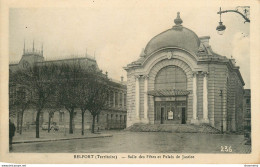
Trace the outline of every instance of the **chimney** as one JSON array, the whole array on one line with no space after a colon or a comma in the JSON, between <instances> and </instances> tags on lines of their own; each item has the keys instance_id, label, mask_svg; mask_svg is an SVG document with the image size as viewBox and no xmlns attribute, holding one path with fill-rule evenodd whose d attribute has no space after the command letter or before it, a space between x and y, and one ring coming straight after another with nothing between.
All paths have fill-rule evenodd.
<instances>
[{"instance_id":1,"label":"chimney","mask_svg":"<svg viewBox=\"0 0 260 167\"><path fill-rule=\"evenodd\" d=\"M121 77L121 82L125 81L124 80L124 77L122 75Z\"/></svg>"},{"instance_id":2,"label":"chimney","mask_svg":"<svg viewBox=\"0 0 260 167\"><path fill-rule=\"evenodd\" d=\"M232 55L231 54L231 59L230 59L233 65L235 66L236 64L236 62Z\"/></svg>"},{"instance_id":3,"label":"chimney","mask_svg":"<svg viewBox=\"0 0 260 167\"><path fill-rule=\"evenodd\" d=\"M106 70L105 74L107 78L108 76L108 72Z\"/></svg>"}]
</instances>

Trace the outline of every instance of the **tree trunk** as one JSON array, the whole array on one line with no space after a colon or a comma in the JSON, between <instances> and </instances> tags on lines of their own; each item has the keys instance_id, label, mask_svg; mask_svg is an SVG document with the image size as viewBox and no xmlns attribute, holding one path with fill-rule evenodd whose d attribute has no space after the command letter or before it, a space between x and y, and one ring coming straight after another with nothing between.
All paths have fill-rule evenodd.
<instances>
[{"instance_id":1,"label":"tree trunk","mask_svg":"<svg viewBox=\"0 0 260 167\"><path fill-rule=\"evenodd\" d=\"M21 112L21 116L20 129L20 136L22 134L23 124L23 117L24 111Z\"/></svg>"},{"instance_id":2,"label":"tree trunk","mask_svg":"<svg viewBox=\"0 0 260 167\"><path fill-rule=\"evenodd\" d=\"M36 138L40 138L39 131L39 121L40 115L40 111L37 111L36 120Z\"/></svg>"},{"instance_id":3,"label":"tree trunk","mask_svg":"<svg viewBox=\"0 0 260 167\"><path fill-rule=\"evenodd\" d=\"M95 119L96 115L92 115L93 119L92 122L92 126L91 133L94 133L95 131Z\"/></svg>"},{"instance_id":4,"label":"tree trunk","mask_svg":"<svg viewBox=\"0 0 260 167\"><path fill-rule=\"evenodd\" d=\"M70 123L69 130L69 134L73 134L73 124L72 126L74 114L74 110L73 108L70 112L69 110L70 116L70 121L69 125Z\"/></svg>"},{"instance_id":5,"label":"tree trunk","mask_svg":"<svg viewBox=\"0 0 260 167\"><path fill-rule=\"evenodd\" d=\"M50 132L50 128L51 116L49 112L48 126L48 134Z\"/></svg>"},{"instance_id":6,"label":"tree trunk","mask_svg":"<svg viewBox=\"0 0 260 167\"><path fill-rule=\"evenodd\" d=\"M84 113L86 112L82 111L82 135L84 135Z\"/></svg>"},{"instance_id":7,"label":"tree trunk","mask_svg":"<svg viewBox=\"0 0 260 167\"><path fill-rule=\"evenodd\" d=\"M20 131L20 112L17 112L17 133L21 132Z\"/></svg>"}]
</instances>

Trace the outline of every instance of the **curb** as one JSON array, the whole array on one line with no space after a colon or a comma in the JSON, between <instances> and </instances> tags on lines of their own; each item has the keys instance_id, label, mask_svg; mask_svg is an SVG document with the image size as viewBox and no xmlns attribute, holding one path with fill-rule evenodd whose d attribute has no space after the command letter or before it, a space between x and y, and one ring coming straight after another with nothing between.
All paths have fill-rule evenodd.
<instances>
[{"instance_id":1,"label":"curb","mask_svg":"<svg viewBox=\"0 0 260 167\"><path fill-rule=\"evenodd\" d=\"M56 141L69 140L80 139L95 138L100 138L111 137L114 135L108 134L103 134L105 135L96 136L78 137L71 138L67 138L51 139L35 140L20 141L16 141L11 144L14 144L29 143L34 143L43 142Z\"/></svg>"}]
</instances>

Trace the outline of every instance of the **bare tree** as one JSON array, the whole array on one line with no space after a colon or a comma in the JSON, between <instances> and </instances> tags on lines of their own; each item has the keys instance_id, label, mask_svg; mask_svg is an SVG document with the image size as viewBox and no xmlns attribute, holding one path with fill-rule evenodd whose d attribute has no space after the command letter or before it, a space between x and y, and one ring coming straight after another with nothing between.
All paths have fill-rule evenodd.
<instances>
[{"instance_id":1,"label":"bare tree","mask_svg":"<svg viewBox=\"0 0 260 167\"><path fill-rule=\"evenodd\" d=\"M78 92L78 102L77 106L80 108L81 112L82 119L81 124L81 134L84 135L85 115L85 113L88 109L93 92L92 94L92 88L93 82L97 76L96 73L97 69L95 67L91 66L91 67L86 68L82 71L81 78L79 81L80 84L79 85L77 90Z\"/></svg>"},{"instance_id":2,"label":"bare tree","mask_svg":"<svg viewBox=\"0 0 260 167\"><path fill-rule=\"evenodd\" d=\"M36 138L40 138L39 129L39 125L40 115L42 111L45 107L48 101L52 96L56 89L56 83L55 79L56 79L57 66L52 64L39 64L37 65L35 64L25 69L21 69L17 71L16 72L16 82L25 87L26 87L28 92L32 92L32 96L31 101L32 105L34 105L36 109Z\"/></svg>"},{"instance_id":3,"label":"bare tree","mask_svg":"<svg viewBox=\"0 0 260 167\"><path fill-rule=\"evenodd\" d=\"M53 117L56 110L50 109L48 111L48 134L50 132L50 128L51 120Z\"/></svg>"},{"instance_id":4,"label":"bare tree","mask_svg":"<svg viewBox=\"0 0 260 167\"><path fill-rule=\"evenodd\" d=\"M12 116L17 116L17 133L18 133L22 134L23 126L23 118L25 110L29 107L31 100L30 102L30 97L27 92L26 94L26 89L20 85L19 85L14 81L12 76L10 76L9 85L9 115Z\"/></svg>"},{"instance_id":5,"label":"bare tree","mask_svg":"<svg viewBox=\"0 0 260 167\"><path fill-rule=\"evenodd\" d=\"M80 65L76 63L76 61L70 64L63 64L59 66L60 70L59 83L58 92L58 96L60 105L64 106L67 111L68 111L70 116L69 127L69 133L72 134L73 132L73 123L75 112L74 112L78 105L78 99L79 93L78 88L79 90L80 81L82 77L81 75L83 70Z\"/></svg>"},{"instance_id":6,"label":"bare tree","mask_svg":"<svg viewBox=\"0 0 260 167\"><path fill-rule=\"evenodd\" d=\"M80 86L79 84L79 88L78 90L80 91L78 95L78 105L76 105L80 108L81 112L82 121L81 122L81 134L84 135L84 129L85 119L84 121L85 117L85 112L87 111L87 107L89 106L87 106L89 99L89 94L90 96L89 90L88 83L87 81L83 79L83 83L82 80Z\"/></svg>"},{"instance_id":7,"label":"bare tree","mask_svg":"<svg viewBox=\"0 0 260 167\"><path fill-rule=\"evenodd\" d=\"M89 94L90 92L89 97L87 105L87 108L90 112L92 116L92 124L91 133L94 133L95 131L95 118L100 114L101 110L105 108L107 103L106 104L109 89L108 85L109 81L101 72L97 71L94 72L96 73L92 74L96 76L94 77L92 77L88 84Z\"/></svg>"},{"instance_id":8,"label":"bare tree","mask_svg":"<svg viewBox=\"0 0 260 167\"><path fill-rule=\"evenodd\" d=\"M68 64L63 64L61 67L61 71L62 75L61 76L59 89L60 101L63 106L69 111L70 115L70 133L73 133L72 123L74 118L74 111L76 108L80 108L81 112L82 119L81 123L82 127L81 130L81 134L84 135L85 111L89 110L94 120L101 110L105 106L107 98L107 90L108 92L107 84L108 80L103 73L94 66L83 67L76 61L72 62L74 63ZM92 126L92 133L94 133L95 121L93 121Z\"/></svg>"},{"instance_id":9,"label":"bare tree","mask_svg":"<svg viewBox=\"0 0 260 167\"><path fill-rule=\"evenodd\" d=\"M53 117L55 113L55 112L60 111L60 110L62 107L60 103L58 97L59 99L58 94L58 87L56 87L55 91L52 96L48 101L46 105L46 106L48 113L48 133L50 132L51 128L51 122ZM58 86L57 78L60 74L60 70L57 65L57 69L56 74L57 75L55 80L52 82L56 82Z\"/></svg>"}]
</instances>

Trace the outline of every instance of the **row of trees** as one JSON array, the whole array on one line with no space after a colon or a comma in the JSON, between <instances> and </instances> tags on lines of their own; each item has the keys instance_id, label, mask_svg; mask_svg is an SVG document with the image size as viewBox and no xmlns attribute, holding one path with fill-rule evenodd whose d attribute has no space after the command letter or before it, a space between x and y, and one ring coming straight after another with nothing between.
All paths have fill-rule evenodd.
<instances>
[{"instance_id":1,"label":"row of trees","mask_svg":"<svg viewBox=\"0 0 260 167\"><path fill-rule=\"evenodd\" d=\"M12 97L12 102L9 102L10 114L18 114L20 121L20 125L17 125L21 132L22 119L24 111L29 107L30 107L36 110L36 138L40 138L39 129L40 116L44 109L48 109L49 113L49 128L50 126L50 119L54 112L64 107L69 113L70 118L69 125L69 133L73 134L73 127L72 125L76 108L80 108L82 115L82 135L84 135L84 115L87 110L90 112L93 118L91 132L94 133L95 127L95 118L101 111L105 107L109 89L108 85L109 80L104 74L94 66L83 66L76 62L63 64L47 64L43 63L39 65L33 65L24 69L20 69L10 74L10 86L9 90L13 90L15 88L16 95ZM20 89L24 90L22 95L17 92Z\"/></svg>"}]
</instances>

